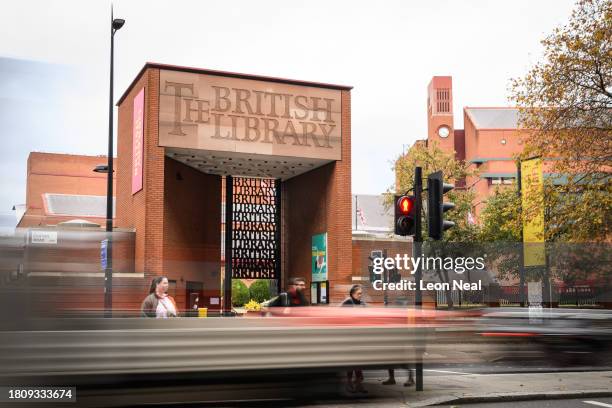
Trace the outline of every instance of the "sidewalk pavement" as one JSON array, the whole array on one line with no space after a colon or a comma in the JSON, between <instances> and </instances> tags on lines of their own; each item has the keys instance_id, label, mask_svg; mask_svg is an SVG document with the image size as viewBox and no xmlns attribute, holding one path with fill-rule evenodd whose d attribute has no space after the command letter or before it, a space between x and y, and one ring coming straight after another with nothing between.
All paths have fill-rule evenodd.
<instances>
[{"instance_id":1,"label":"sidewalk pavement","mask_svg":"<svg viewBox=\"0 0 612 408\"><path fill-rule=\"evenodd\" d=\"M368 391L368 399L377 398L376 403L361 400L359 406L364 408L369 405L381 407L381 399L386 400L382 406L415 407L443 404L474 403L479 402L505 401L612 396L612 371L500 374L475 374L439 371L435 372L424 372L424 391L416 392L414 386L405 388L402 384L406 379L406 370L396 370L396 385L385 386L380 383L385 379L381 371L379 376L366 378L365 386Z\"/></svg>"}]
</instances>

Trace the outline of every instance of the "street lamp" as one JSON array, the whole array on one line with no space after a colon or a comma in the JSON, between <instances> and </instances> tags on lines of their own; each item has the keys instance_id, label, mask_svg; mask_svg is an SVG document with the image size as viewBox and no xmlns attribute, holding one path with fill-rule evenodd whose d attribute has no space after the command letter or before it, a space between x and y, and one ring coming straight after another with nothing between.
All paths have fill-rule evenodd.
<instances>
[{"instance_id":1,"label":"street lamp","mask_svg":"<svg viewBox=\"0 0 612 408\"><path fill-rule=\"evenodd\" d=\"M110 64L110 81L109 104L108 146L107 166L97 166L94 171L107 173L106 222L106 230L107 234L106 245L105 263L104 267L105 271L105 290L104 301L105 317L112 317L112 241L113 219L113 122L113 88L114 58L114 36L117 31L122 28L125 23L125 19L114 19L111 4L111 29Z\"/></svg>"},{"instance_id":2,"label":"street lamp","mask_svg":"<svg viewBox=\"0 0 612 408\"><path fill-rule=\"evenodd\" d=\"M97 165L93 170L93 172L102 173L108 173L108 167L105 163L104 165Z\"/></svg>"}]
</instances>

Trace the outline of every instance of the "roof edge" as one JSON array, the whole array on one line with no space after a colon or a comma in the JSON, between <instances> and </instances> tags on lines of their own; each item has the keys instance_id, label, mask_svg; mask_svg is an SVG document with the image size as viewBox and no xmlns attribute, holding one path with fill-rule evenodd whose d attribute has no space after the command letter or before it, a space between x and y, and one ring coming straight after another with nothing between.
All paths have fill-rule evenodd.
<instances>
[{"instance_id":1,"label":"roof edge","mask_svg":"<svg viewBox=\"0 0 612 408\"><path fill-rule=\"evenodd\" d=\"M520 108L521 107L513 106L499 106L495 107L489 106L464 106L464 110L467 109L486 109L495 110L510 109L514 109L519 110Z\"/></svg>"},{"instance_id":2,"label":"roof edge","mask_svg":"<svg viewBox=\"0 0 612 408\"><path fill-rule=\"evenodd\" d=\"M260 75L239 73L235 72L208 69L182 66L150 62L146 62L115 104L117 106L121 104L135 85L147 68L153 68L211 75L254 80L289 84L293 85L314 87L341 90L352 90L354 86L316 82Z\"/></svg>"}]
</instances>

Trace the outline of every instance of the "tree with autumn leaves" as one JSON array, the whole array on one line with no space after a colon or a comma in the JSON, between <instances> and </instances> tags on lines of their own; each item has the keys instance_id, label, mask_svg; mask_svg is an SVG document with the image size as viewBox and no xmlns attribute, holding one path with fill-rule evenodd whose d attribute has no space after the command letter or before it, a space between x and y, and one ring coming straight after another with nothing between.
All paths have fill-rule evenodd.
<instances>
[{"instance_id":1,"label":"tree with autumn leaves","mask_svg":"<svg viewBox=\"0 0 612 408\"><path fill-rule=\"evenodd\" d=\"M471 243L475 246L493 243L520 243L522 239L522 219L531 217L541 207L545 212L545 242L555 243L549 253L555 262L548 262L552 274L569 283L597 272L609 280L608 272L600 270L610 241L610 224L612 217L612 6L611 0L579 0L567 24L556 29L542 41L544 58L532 67L525 76L512 80L510 99L519 107L519 124L523 134L524 150L518 159L542 157L551 176L546 179L542 199L524 207L515 187L499 188L486 202L481 212L479 225L470 224L467 217L474 197L469 191L456 190L448 194L450 199L457 207L445 217L457 224L445 233L443 241ZM455 160L454 154L445 152L435 146L428 146L423 142L417 142L406 155L400 156L394 163L397 193L408 191L412 186L415 165L421 166L425 177L434 171L442 170L446 183L460 180L474 173L466 163ZM518 247L509 253L502 245L497 258L497 270L506 276L518 273ZM575 243L587 243L591 246L585 251L577 250ZM389 194L386 199L390 206L393 196Z\"/></svg>"},{"instance_id":2,"label":"tree with autumn leaves","mask_svg":"<svg viewBox=\"0 0 612 408\"><path fill-rule=\"evenodd\" d=\"M558 183L548 182L545 188L547 213L546 240L577 242L609 241L612 216L612 14L612 0L579 0L567 24L557 28L541 42L545 50L543 60L533 66L525 76L512 80L511 99L519 108L519 124L525 131L523 158L538 156L543 157ZM534 208L524 208L525 216L529 216ZM534 207L543 204L534 202Z\"/></svg>"},{"instance_id":3,"label":"tree with autumn leaves","mask_svg":"<svg viewBox=\"0 0 612 408\"><path fill-rule=\"evenodd\" d=\"M551 176L545 179L543 197L524 206L516 189L501 189L488 199L480 217L480 238L482 242L522 242L522 219L531 217L539 209L544 208L545 219L544 238L547 243L548 267L550 274L568 283L594 276L603 277L608 287L610 277L605 269L612 216L612 2L600 0L579 0L567 24L556 29L542 41L544 52L544 59L532 67L524 77L512 80L511 99L519 108L519 124L524 133L524 150L518 158L542 157ZM505 249L507 255L499 257L498 272L503 276L518 274L518 248L514 250Z\"/></svg>"}]
</instances>

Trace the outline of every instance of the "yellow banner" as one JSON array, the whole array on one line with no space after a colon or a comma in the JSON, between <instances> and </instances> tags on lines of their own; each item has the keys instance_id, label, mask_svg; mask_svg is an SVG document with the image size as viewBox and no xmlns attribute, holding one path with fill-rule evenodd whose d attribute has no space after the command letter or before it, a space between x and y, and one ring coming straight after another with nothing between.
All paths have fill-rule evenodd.
<instances>
[{"instance_id":1,"label":"yellow banner","mask_svg":"<svg viewBox=\"0 0 612 408\"><path fill-rule=\"evenodd\" d=\"M521 190L523 214L523 244L524 266L540 266L545 265L544 222L544 193L542 163L540 158L526 160L521 162Z\"/></svg>"}]
</instances>

